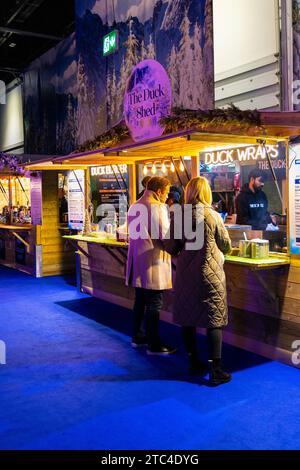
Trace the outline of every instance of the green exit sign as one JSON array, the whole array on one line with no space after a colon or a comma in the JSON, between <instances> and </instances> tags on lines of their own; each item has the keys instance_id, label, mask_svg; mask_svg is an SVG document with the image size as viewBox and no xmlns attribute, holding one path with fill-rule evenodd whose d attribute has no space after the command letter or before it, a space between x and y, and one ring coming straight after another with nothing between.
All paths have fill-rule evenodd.
<instances>
[{"instance_id":1,"label":"green exit sign","mask_svg":"<svg viewBox=\"0 0 300 470\"><path fill-rule=\"evenodd\" d=\"M105 56L115 52L118 48L118 32L119 31L115 30L104 36L103 41L103 56Z\"/></svg>"}]
</instances>

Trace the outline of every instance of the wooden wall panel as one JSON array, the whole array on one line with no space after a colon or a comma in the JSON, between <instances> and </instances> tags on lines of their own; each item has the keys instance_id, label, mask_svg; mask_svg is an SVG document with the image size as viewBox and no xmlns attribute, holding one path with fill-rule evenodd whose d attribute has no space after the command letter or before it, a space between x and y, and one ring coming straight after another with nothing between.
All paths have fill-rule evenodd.
<instances>
[{"instance_id":1,"label":"wooden wall panel","mask_svg":"<svg viewBox=\"0 0 300 470\"><path fill-rule=\"evenodd\" d=\"M42 246L42 276L58 275L75 270L75 250L65 242L59 229L60 225L59 220L58 187L58 171L44 171L43 174L42 189L43 211L43 217L40 237Z\"/></svg>"}]
</instances>

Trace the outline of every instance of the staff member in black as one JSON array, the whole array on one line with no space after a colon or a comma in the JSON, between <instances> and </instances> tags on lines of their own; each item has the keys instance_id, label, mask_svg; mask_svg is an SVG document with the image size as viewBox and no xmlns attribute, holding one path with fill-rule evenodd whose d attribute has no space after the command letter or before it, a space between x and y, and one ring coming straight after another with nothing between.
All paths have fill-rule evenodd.
<instances>
[{"instance_id":1,"label":"staff member in black","mask_svg":"<svg viewBox=\"0 0 300 470\"><path fill-rule=\"evenodd\" d=\"M276 226L276 218L274 215L270 215L268 211L268 200L266 195L263 191L264 183L264 173L258 169L254 169L249 174L249 182L245 184L236 199L237 221L236 219L237 224L244 225L251 225L253 230L265 230L268 224L272 223Z\"/></svg>"}]
</instances>

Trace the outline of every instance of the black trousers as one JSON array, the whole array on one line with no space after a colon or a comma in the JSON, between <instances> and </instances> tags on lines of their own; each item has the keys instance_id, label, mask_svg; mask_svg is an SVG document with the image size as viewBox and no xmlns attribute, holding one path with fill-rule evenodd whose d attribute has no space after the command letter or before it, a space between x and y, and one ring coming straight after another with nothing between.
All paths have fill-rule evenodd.
<instances>
[{"instance_id":1,"label":"black trousers","mask_svg":"<svg viewBox=\"0 0 300 470\"><path fill-rule=\"evenodd\" d=\"M209 359L221 359L222 355L222 328L208 328L207 331L208 353ZM195 358L197 357L197 336L196 327L184 326L186 327L182 327L182 333L186 351L190 357Z\"/></svg>"},{"instance_id":2,"label":"black trousers","mask_svg":"<svg viewBox=\"0 0 300 470\"><path fill-rule=\"evenodd\" d=\"M163 290L155 290L140 288L135 288L135 300L133 310L134 317L133 320L133 338L140 338L144 336L146 331L147 342L150 347L155 347L160 345L159 326L159 317L163 302ZM144 319L146 320L145 330L144 328Z\"/></svg>"}]
</instances>

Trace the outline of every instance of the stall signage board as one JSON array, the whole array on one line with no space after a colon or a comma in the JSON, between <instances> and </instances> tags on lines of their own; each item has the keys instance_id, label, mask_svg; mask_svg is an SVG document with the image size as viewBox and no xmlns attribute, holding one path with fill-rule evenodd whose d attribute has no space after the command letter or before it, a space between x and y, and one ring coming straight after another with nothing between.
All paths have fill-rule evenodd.
<instances>
[{"instance_id":1,"label":"stall signage board","mask_svg":"<svg viewBox=\"0 0 300 470\"><path fill-rule=\"evenodd\" d=\"M236 162L255 162L261 160L263 161L267 159L266 153L263 147L259 145L255 145L251 146L247 146L232 148L226 148L219 150L201 153L200 156L202 161L207 165L224 165ZM267 150L272 161L273 160L278 159L279 154L278 147L273 145L266 145Z\"/></svg>"},{"instance_id":2,"label":"stall signage board","mask_svg":"<svg viewBox=\"0 0 300 470\"><path fill-rule=\"evenodd\" d=\"M164 132L164 128L160 123L160 118L169 116L171 112L172 96L170 80L166 71L160 63L154 60L150 59L141 62L134 68L127 82L126 90L124 100L124 112L126 124L134 141L138 142L161 136Z\"/></svg>"},{"instance_id":3,"label":"stall signage board","mask_svg":"<svg viewBox=\"0 0 300 470\"><path fill-rule=\"evenodd\" d=\"M290 148L289 157L289 214L290 236L290 253L295 255L300 255L300 145L298 145Z\"/></svg>"},{"instance_id":4,"label":"stall signage board","mask_svg":"<svg viewBox=\"0 0 300 470\"><path fill-rule=\"evenodd\" d=\"M103 37L103 56L106 56L115 52L118 50L118 30L113 30L108 34Z\"/></svg>"},{"instance_id":5,"label":"stall signage board","mask_svg":"<svg viewBox=\"0 0 300 470\"><path fill-rule=\"evenodd\" d=\"M70 229L79 230L83 230L84 218L85 203L84 192L85 185L84 176L84 170L72 170L68 172L68 225Z\"/></svg>"},{"instance_id":6,"label":"stall signage board","mask_svg":"<svg viewBox=\"0 0 300 470\"><path fill-rule=\"evenodd\" d=\"M126 198L128 185L128 168L126 164L120 164L118 165L103 165L95 167L91 167L91 184L92 192L96 189L97 197L97 204L112 204L117 209L120 201L120 197Z\"/></svg>"},{"instance_id":7,"label":"stall signage board","mask_svg":"<svg viewBox=\"0 0 300 470\"><path fill-rule=\"evenodd\" d=\"M30 175L30 186L31 206L31 217L32 225L42 225L42 177L41 172L37 172Z\"/></svg>"}]
</instances>

